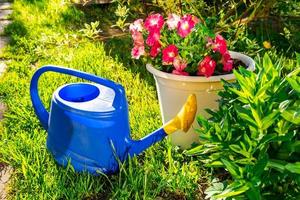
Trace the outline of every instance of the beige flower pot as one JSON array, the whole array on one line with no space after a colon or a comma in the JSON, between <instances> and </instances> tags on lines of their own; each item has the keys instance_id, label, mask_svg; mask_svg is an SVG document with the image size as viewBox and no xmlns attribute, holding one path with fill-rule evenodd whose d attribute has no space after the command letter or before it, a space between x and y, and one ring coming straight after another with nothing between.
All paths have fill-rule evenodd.
<instances>
[{"instance_id":1,"label":"beige flower pot","mask_svg":"<svg viewBox=\"0 0 300 200\"><path fill-rule=\"evenodd\" d=\"M217 92L223 89L221 82L221 78L228 81L234 81L235 77L234 74L221 75L217 76L213 76L208 78L204 77L190 76L181 76L163 72L156 69L148 64L146 67L149 72L152 73L155 79L158 96L163 123L166 123L176 115L186 100L189 94L195 93L197 97L197 106L198 108L197 115L201 114L206 117L209 115L205 112L205 108L216 109L219 104L215 101L219 99ZM199 127L195 119L191 129L186 133L179 131L169 136L173 145L179 146L183 149L189 148L193 143L197 143L199 140L197 135L194 129ZM248 68L246 69L253 71L255 68L255 63L253 59L243 54L235 52L230 52L230 54L233 59L237 59L245 63Z\"/></svg>"}]
</instances>

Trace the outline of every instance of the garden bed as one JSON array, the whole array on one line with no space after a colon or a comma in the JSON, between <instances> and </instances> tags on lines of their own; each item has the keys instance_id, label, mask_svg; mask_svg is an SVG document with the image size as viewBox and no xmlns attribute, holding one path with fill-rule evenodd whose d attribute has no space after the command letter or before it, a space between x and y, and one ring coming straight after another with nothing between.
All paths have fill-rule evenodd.
<instances>
[{"instance_id":1,"label":"garden bed","mask_svg":"<svg viewBox=\"0 0 300 200\"><path fill-rule=\"evenodd\" d=\"M93 6L89 8L80 8L60 0L47 0L36 2L26 0L14 1L13 23L6 28L5 33L11 37L11 42L2 57L9 60L7 71L0 79L0 99L7 104L7 109L0 134L0 168L2 163L7 163L15 169L11 180L9 194L11 199L178 199L203 199L205 189L209 187L212 179L216 177L222 180L228 177L228 171L223 171L213 174L203 167L203 163L193 156L188 157L166 140L148 149L145 153L126 162L121 168L119 173L110 176L102 175L95 177L84 173L78 174L70 167L64 168L56 164L53 158L46 148L45 144L47 135L35 115L32 106L29 94L29 86L32 75L37 68L50 63L80 70L106 78L122 84L125 88L129 106L132 137L136 139L141 138L161 126L161 121L154 80L151 75L140 62L131 60L130 52L132 43L128 35L111 27L111 21L116 19L112 13L115 7L105 6ZM41 98L48 109L53 90L63 84L78 81L77 79L51 73L42 77L39 85ZM259 53L256 59L260 63L260 56L268 50L272 58L281 57L275 49L266 49L254 39L250 42L245 39L251 45L249 49L256 49L250 53ZM98 20L104 32L97 34L95 38L87 36L83 30L85 23L89 24ZM284 65L283 74L295 67L294 57L290 55L283 55L281 61Z\"/></svg>"},{"instance_id":2,"label":"garden bed","mask_svg":"<svg viewBox=\"0 0 300 200\"><path fill-rule=\"evenodd\" d=\"M142 156L133 159L122 167L120 173L108 177L104 176L94 177L87 174L77 174L70 168L65 169L57 165L45 146L46 135L34 113L29 96L29 85L31 77L36 68L51 63L81 70L121 83L125 87L130 109L130 123L133 138L141 138L161 125L158 102L156 98L154 83L150 74L145 74L146 69L136 66L131 67L128 63L133 63L129 60L120 60L120 49L120 45L128 46L121 41L117 41L115 51L101 41L88 39L79 32L84 27L84 23L97 20L89 18L84 12L68 4L60 5L61 1L43 1L37 4L32 4L26 0L14 2L15 12L13 16L14 22L6 29L6 33L12 36L12 42L3 56L11 60L7 71L0 80L0 96L7 105L8 109L3 123L4 129L0 136L0 162L9 163L15 170L10 187L10 194L11 198L32 199L127 199L140 198L153 199L158 196L165 197L179 194L185 198L194 198L197 194L197 180L202 176L206 176L206 172L202 171L201 164L192 161L189 157L188 161L182 162L184 158L166 141L149 148ZM41 97L46 106L49 107L49 102L53 91L62 84L77 81L66 76L50 74L42 77L39 85ZM95 8L94 12L98 13L99 20L110 15L109 9ZM143 72L143 79L139 73ZM110 43L111 47L116 43Z\"/></svg>"}]
</instances>

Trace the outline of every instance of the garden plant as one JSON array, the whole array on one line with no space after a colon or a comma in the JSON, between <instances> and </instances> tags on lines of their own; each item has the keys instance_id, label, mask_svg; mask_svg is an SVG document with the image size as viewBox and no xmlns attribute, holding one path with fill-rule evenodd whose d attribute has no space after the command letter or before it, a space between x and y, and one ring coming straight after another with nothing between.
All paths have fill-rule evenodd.
<instances>
[{"instance_id":1,"label":"garden plant","mask_svg":"<svg viewBox=\"0 0 300 200\"><path fill-rule=\"evenodd\" d=\"M228 51L226 41L221 35L216 35L202 22L195 16L188 14L181 17L174 13L170 13L166 21L165 21L163 16L159 13L148 15L144 22L142 19L137 19L129 27L133 39L134 45L131 54L133 58L138 59L142 56L147 64L150 64L163 71L172 73L178 75L183 75L187 76L192 75L196 75L209 77L213 75L224 74L232 71L234 63ZM147 36L145 43L144 40L143 33Z\"/></svg>"},{"instance_id":2,"label":"garden plant","mask_svg":"<svg viewBox=\"0 0 300 200\"><path fill-rule=\"evenodd\" d=\"M200 145L188 151L188 155L198 155L199 159L208 167L219 170L224 168L229 173L227 179L215 181L211 187L206 190L207 197L214 199L231 198L246 198L255 200L260 199L281 198L288 199L299 198L300 170L300 139L299 135L300 129L300 57L298 53L298 62L295 70L283 78L281 72L283 67L280 62L273 65L267 53L258 67L257 73L247 71L242 68L233 72L237 78L237 83L229 83L224 81L224 91L220 92L219 111L207 110L212 115L208 120L200 116L197 118L201 128L196 131L199 133Z\"/></svg>"},{"instance_id":3,"label":"garden plant","mask_svg":"<svg viewBox=\"0 0 300 200\"><path fill-rule=\"evenodd\" d=\"M299 0L283 0L273 1L253 0L249 1L239 0L116 0L109 4L79 6L68 0L15 0L13 4L12 23L5 28L4 34L10 37L10 42L0 54L0 58L8 60L5 73L0 76L0 100L8 107L0 124L0 166L7 165L14 170L6 187L9 199L127 199L202 199L206 198L233 199L299 199L299 67L296 63L296 52L300 51L298 15L300 8ZM195 16L199 21L194 28L204 32L215 42L219 34L226 40L227 50L233 50L249 55L258 63L256 72L248 72L242 68L234 72L238 83L224 82L225 91L220 92L219 111L209 111L211 118L207 120L199 115L198 121L201 126L198 130L200 144L187 153L174 146L167 140L150 148L140 156L130 159L122 165L116 174L93 176L87 173L76 173L70 164L65 168L58 165L46 148L47 133L42 127L34 113L30 98L29 87L31 78L35 71L43 65L52 64L76 69L112 80L124 86L129 106L129 117L133 139L141 138L162 125L154 80L141 59L132 59L131 51L133 47L129 24L140 18L144 19L159 12L167 21L169 13L179 16ZM51 95L56 88L69 82L80 82L84 80L52 73L41 76L39 83L39 94L46 108L50 108ZM196 62L187 57L191 65L180 71L197 75L199 63L207 55L201 54ZM162 53L162 49L153 66L162 67ZM185 40L173 29L174 40ZM113 34L116 28L120 28L120 37ZM208 40L201 36L202 45L206 46ZM173 65L168 65L167 71L171 72L175 69ZM209 48L210 57L215 53L213 49ZM265 58L260 59L266 52L270 56ZM181 58L185 58L184 51L180 51ZM169 32L167 23L163 31ZM197 33L193 33L185 39L190 40L192 35ZM224 67L216 66L220 72ZM164 39L166 43L173 37ZM145 51L149 52L150 48L146 47Z\"/></svg>"}]
</instances>

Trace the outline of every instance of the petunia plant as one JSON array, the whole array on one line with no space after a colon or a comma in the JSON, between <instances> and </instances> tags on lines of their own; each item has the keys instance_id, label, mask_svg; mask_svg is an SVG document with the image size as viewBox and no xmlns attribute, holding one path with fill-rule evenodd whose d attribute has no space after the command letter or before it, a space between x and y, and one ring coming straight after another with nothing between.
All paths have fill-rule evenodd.
<instances>
[{"instance_id":1,"label":"petunia plant","mask_svg":"<svg viewBox=\"0 0 300 200\"><path fill-rule=\"evenodd\" d=\"M166 19L159 13L149 15L145 20L142 19L138 19L131 24L129 29L133 40L133 48L131 52L132 58L137 59L143 59L145 63L150 64L160 70L178 75L193 76L204 76L209 77L213 75L217 75L231 73L233 66L233 62L227 48L226 40L220 34L215 34L202 22L195 16L188 14L181 16L174 14L170 14Z\"/></svg>"}]
</instances>

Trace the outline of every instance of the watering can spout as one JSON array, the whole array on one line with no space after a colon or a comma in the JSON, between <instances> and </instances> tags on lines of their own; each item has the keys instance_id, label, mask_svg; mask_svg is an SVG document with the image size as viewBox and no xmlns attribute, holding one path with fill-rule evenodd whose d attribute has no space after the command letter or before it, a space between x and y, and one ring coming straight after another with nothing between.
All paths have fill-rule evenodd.
<instances>
[{"instance_id":1,"label":"watering can spout","mask_svg":"<svg viewBox=\"0 0 300 200\"><path fill-rule=\"evenodd\" d=\"M191 126L194 120L196 114L197 108L197 103L196 96L195 94L191 94L177 115L163 126L163 127L157 130L145 137L139 140L133 140L129 142L130 144L129 154L131 157L139 154L148 148L152 145L161 140L168 135L172 134L173 133L178 130L183 130L181 131L187 132Z\"/></svg>"}]
</instances>

